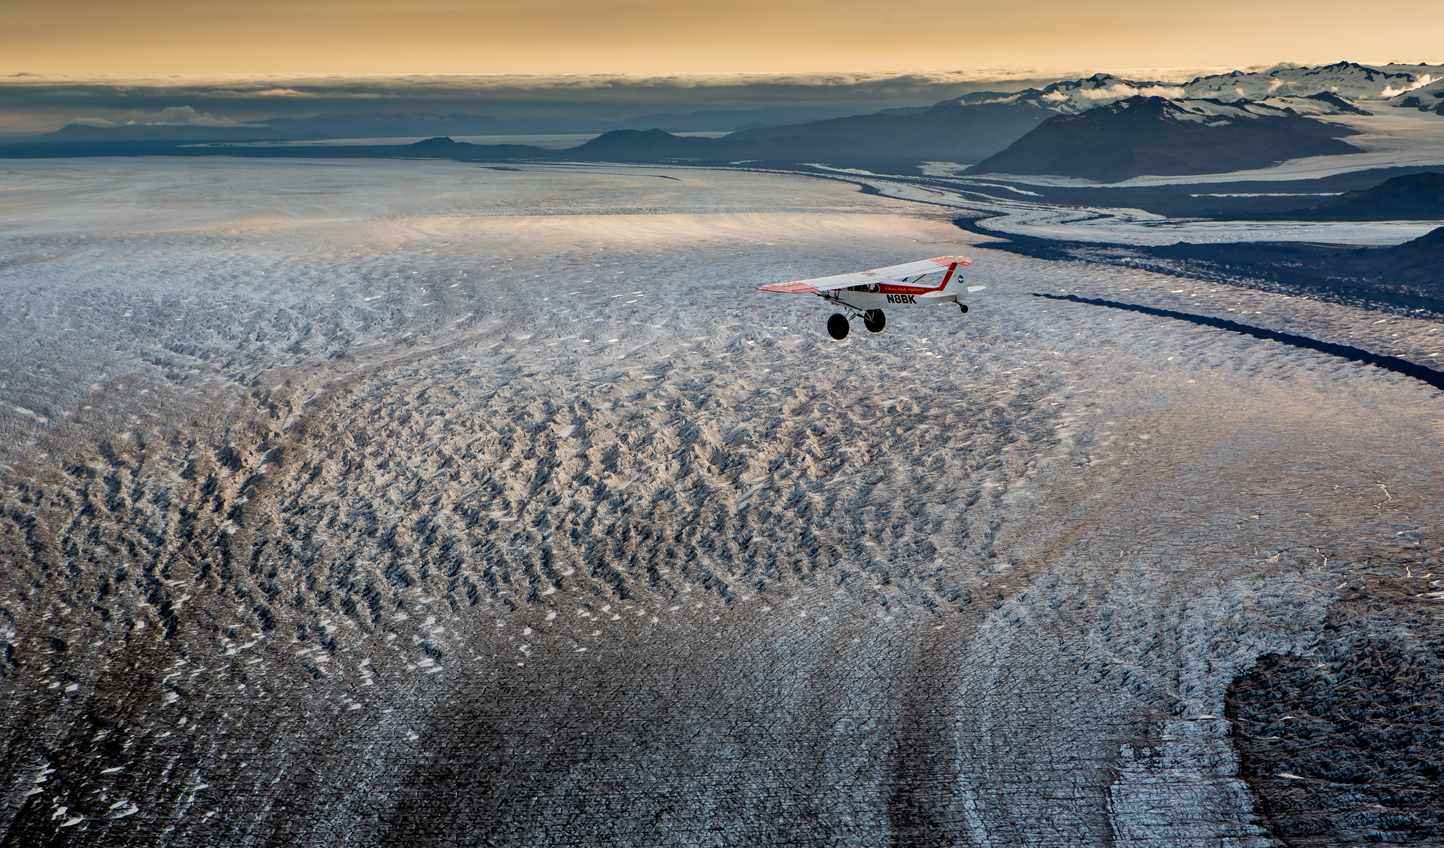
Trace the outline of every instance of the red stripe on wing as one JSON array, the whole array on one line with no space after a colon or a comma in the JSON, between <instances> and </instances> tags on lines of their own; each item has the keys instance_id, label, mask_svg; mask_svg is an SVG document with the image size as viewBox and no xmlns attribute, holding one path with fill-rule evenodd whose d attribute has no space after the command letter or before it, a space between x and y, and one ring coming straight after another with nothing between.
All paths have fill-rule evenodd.
<instances>
[{"instance_id":1,"label":"red stripe on wing","mask_svg":"<svg viewBox=\"0 0 1444 848\"><path fill-rule=\"evenodd\" d=\"M814 293L820 291L816 288L806 282L795 281L766 285L758 288L759 291L783 293Z\"/></svg>"}]
</instances>

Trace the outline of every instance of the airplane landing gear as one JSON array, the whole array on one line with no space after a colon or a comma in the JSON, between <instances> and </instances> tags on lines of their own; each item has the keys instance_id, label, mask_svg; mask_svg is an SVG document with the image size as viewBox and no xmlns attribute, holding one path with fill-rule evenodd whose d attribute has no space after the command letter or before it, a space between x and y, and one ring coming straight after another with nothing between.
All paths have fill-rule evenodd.
<instances>
[{"instance_id":1,"label":"airplane landing gear","mask_svg":"<svg viewBox=\"0 0 1444 848\"><path fill-rule=\"evenodd\" d=\"M849 321L843 314L833 314L828 320L827 325L828 333L836 340L842 340L846 338L850 329Z\"/></svg>"},{"instance_id":2,"label":"airplane landing gear","mask_svg":"<svg viewBox=\"0 0 1444 848\"><path fill-rule=\"evenodd\" d=\"M966 313L969 311L968 306L964 303L959 302L958 304L962 313Z\"/></svg>"},{"instance_id":3,"label":"airplane landing gear","mask_svg":"<svg viewBox=\"0 0 1444 848\"><path fill-rule=\"evenodd\" d=\"M866 329L873 333L881 332L884 329L886 322L885 316L882 309L872 309L863 313L863 322Z\"/></svg>"}]
</instances>

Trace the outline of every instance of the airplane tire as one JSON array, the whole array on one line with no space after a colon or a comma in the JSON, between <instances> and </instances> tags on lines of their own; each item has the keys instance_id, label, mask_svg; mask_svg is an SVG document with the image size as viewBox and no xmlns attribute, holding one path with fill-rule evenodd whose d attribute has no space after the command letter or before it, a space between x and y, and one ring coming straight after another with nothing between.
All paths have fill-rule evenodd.
<instances>
[{"instance_id":1,"label":"airplane tire","mask_svg":"<svg viewBox=\"0 0 1444 848\"><path fill-rule=\"evenodd\" d=\"M969 310L967 305L963 303L959 303L960 309L962 313L967 313Z\"/></svg>"},{"instance_id":2,"label":"airplane tire","mask_svg":"<svg viewBox=\"0 0 1444 848\"><path fill-rule=\"evenodd\" d=\"M885 328L886 320L883 310L879 309L873 309L865 312L863 316L863 322L867 330L873 333L880 332Z\"/></svg>"},{"instance_id":3,"label":"airplane tire","mask_svg":"<svg viewBox=\"0 0 1444 848\"><path fill-rule=\"evenodd\" d=\"M839 340L845 339L849 333L850 327L848 319L841 314L834 314L828 319L827 326L828 331L832 338Z\"/></svg>"}]
</instances>

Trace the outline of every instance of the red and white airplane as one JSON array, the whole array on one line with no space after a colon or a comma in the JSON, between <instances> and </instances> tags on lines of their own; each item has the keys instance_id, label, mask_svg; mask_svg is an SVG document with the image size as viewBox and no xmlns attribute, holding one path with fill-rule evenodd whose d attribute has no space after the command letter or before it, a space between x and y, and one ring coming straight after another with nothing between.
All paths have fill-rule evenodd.
<instances>
[{"instance_id":1,"label":"red and white airplane","mask_svg":"<svg viewBox=\"0 0 1444 848\"><path fill-rule=\"evenodd\" d=\"M761 286L758 291L794 294L815 294L845 311L830 316L826 326L833 339L843 340L849 333L851 318L862 316L865 328L874 333L882 331L886 322L882 306L928 306L951 302L957 304L964 314L969 308L961 299L964 294L984 290L986 286L965 286L959 270L972 264L970 258L961 256L945 256L861 272ZM940 273L940 280L926 280Z\"/></svg>"}]
</instances>

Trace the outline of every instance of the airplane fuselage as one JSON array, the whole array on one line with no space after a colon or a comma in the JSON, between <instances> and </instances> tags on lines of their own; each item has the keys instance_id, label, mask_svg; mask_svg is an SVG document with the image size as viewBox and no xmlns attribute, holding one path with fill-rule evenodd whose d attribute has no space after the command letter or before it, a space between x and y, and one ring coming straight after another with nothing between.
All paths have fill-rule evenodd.
<instances>
[{"instance_id":1,"label":"airplane fuselage","mask_svg":"<svg viewBox=\"0 0 1444 848\"><path fill-rule=\"evenodd\" d=\"M890 307L915 306L928 306L943 303L959 303L960 286L945 294L941 288L926 288L897 284L883 284L871 286L859 286L833 291L819 293L823 298L863 312Z\"/></svg>"}]
</instances>

